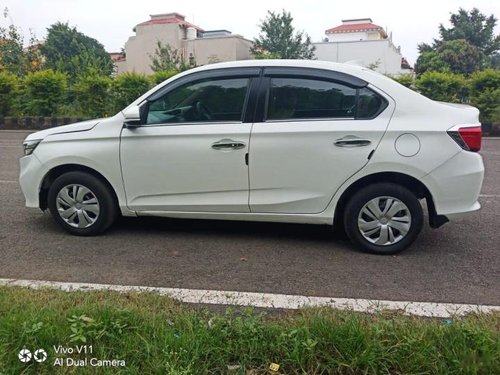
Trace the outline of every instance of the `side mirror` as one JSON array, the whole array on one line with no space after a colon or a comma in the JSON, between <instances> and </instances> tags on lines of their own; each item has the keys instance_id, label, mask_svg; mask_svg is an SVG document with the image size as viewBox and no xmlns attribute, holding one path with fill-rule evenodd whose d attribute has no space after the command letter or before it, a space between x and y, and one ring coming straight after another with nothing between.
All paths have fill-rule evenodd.
<instances>
[{"instance_id":1,"label":"side mirror","mask_svg":"<svg viewBox=\"0 0 500 375\"><path fill-rule=\"evenodd\" d=\"M122 115L123 113L125 120L123 125L127 128L136 128L141 126L140 111L140 107L138 106L132 106L122 111Z\"/></svg>"}]
</instances>

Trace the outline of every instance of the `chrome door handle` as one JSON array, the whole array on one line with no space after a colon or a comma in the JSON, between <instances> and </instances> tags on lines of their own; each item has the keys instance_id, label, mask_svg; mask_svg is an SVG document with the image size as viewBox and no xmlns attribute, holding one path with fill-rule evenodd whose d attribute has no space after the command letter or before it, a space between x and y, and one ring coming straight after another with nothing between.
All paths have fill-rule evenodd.
<instances>
[{"instance_id":1,"label":"chrome door handle","mask_svg":"<svg viewBox=\"0 0 500 375\"><path fill-rule=\"evenodd\" d=\"M349 147L347 148L360 147L367 146L371 144L371 141L367 139L363 139L355 137L343 137L345 138L341 138L334 141L334 145L340 147Z\"/></svg>"},{"instance_id":2,"label":"chrome door handle","mask_svg":"<svg viewBox=\"0 0 500 375\"><path fill-rule=\"evenodd\" d=\"M231 140L232 139L223 139L214 143L213 143L211 147L216 150L236 150L241 149L246 147L246 145L244 142Z\"/></svg>"}]
</instances>

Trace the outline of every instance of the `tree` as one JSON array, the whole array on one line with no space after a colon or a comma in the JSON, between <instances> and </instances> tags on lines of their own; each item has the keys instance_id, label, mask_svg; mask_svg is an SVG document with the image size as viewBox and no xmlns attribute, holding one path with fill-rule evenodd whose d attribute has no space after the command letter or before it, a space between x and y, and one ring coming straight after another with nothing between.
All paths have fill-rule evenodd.
<instances>
[{"instance_id":1,"label":"tree","mask_svg":"<svg viewBox=\"0 0 500 375\"><path fill-rule=\"evenodd\" d=\"M258 58L302 59L313 59L315 48L311 43L310 37L302 31L296 33L292 24L293 19L290 13L283 10L281 14L277 14L269 10L267 17L260 25L260 33L258 38L254 39L254 44L250 51Z\"/></svg>"},{"instance_id":2,"label":"tree","mask_svg":"<svg viewBox=\"0 0 500 375\"><path fill-rule=\"evenodd\" d=\"M39 48L45 57L45 64L47 68L63 72L67 74L71 81L74 81L78 75L85 74L91 71L95 71L101 75L110 76L113 70L113 64L109 55L105 50L102 44L96 40L80 32L74 27L69 27L67 23L57 22L49 27L47 37L45 43Z\"/></svg>"},{"instance_id":3,"label":"tree","mask_svg":"<svg viewBox=\"0 0 500 375\"><path fill-rule=\"evenodd\" d=\"M441 39L434 42L439 45L442 42L463 39L473 46L477 47L484 55L489 56L499 51L500 47L500 35L494 35L494 30L497 20L492 14L488 17L480 12L477 8L473 8L470 12L460 8L457 14L451 14L450 21L452 27L448 29L441 23L439 29Z\"/></svg>"},{"instance_id":4,"label":"tree","mask_svg":"<svg viewBox=\"0 0 500 375\"><path fill-rule=\"evenodd\" d=\"M19 30L13 25L11 25L7 28L0 27L0 71L4 71L15 74L19 76L23 74L26 63L26 57L23 50L23 39Z\"/></svg>"},{"instance_id":5,"label":"tree","mask_svg":"<svg viewBox=\"0 0 500 375\"><path fill-rule=\"evenodd\" d=\"M163 45L161 41L157 41L157 44L154 55L150 55L151 63L150 67L154 72L167 71L183 71L189 69L191 66L185 61L184 57L180 51L172 47L168 44ZM195 65L194 63L191 65Z\"/></svg>"},{"instance_id":6,"label":"tree","mask_svg":"<svg viewBox=\"0 0 500 375\"><path fill-rule=\"evenodd\" d=\"M496 66L499 62L500 36L493 34L497 19L492 14L488 17L475 8L469 12L460 8L457 14L452 14L450 18L451 27L447 28L440 24L439 29L440 39L435 39L432 46L424 43L419 45L419 55L415 67L416 74L421 74L427 71L447 71L469 75L473 72L491 66Z\"/></svg>"},{"instance_id":7,"label":"tree","mask_svg":"<svg viewBox=\"0 0 500 375\"><path fill-rule=\"evenodd\" d=\"M0 71L5 71L20 76L41 69L41 64L42 60L38 48L35 36L31 34L28 46L24 49L24 39L22 36L22 30L11 23L7 28L3 27L0 27ZM4 19L9 16L9 12L7 8L3 12Z\"/></svg>"},{"instance_id":8,"label":"tree","mask_svg":"<svg viewBox=\"0 0 500 375\"><path fill-rule=\"evenodd\" d=\"M460 40L443 41L436 50L432 50L425 52L419 57L418 64L418 69L417 73L430 70L435 71L449 71L455 73L464 74L468 75L475 71L482 69L484 65L484 56L480 50L475 46L470 44L464 39L458 39Z\"/></svg>"}]
</instances>

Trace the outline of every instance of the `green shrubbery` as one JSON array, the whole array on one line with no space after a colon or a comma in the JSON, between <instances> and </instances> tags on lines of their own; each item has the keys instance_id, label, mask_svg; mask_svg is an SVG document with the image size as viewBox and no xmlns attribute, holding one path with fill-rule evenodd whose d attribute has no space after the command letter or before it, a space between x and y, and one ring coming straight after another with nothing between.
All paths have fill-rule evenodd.
<instances>
[{"instance_id":1,"label":"green shrubbery","mask_svg":"<svg viewBox=\"0 0 500 375\"><path fill-rule=\"evenodd\" d=\"M28 74L24 80L24 92L23 105L27 114L35 116L49 116L57 112L58 108L64 101L67 91L67 79L66 74L49 70L45 70Z\"/></svg>"},{"instance_id":2,"label":"green shrubbery","mask_svg":"<svg viewBox=\"0 0 500 375\"><path fill-rule=\"evenodd\" d=\"M469 76L448 72L444 72L428 71L416 77L411 75L404 75L397 77L391 77L405 86L415 89L424 95L434 100L459 103L468 103L476 107L480 110L480 118L481 122L487 124L500 123L500 69L486 69L484 70L475 72Z\"/></svg>"},{"instance_id":3,"label":"green shrubbery","mask_svg":"<svg viewBox=\"0 0 500 375\"><path fill-rule=\"evenodd\" d=\"M147 76L133 72L120 74L113 78L101 75L95 69L80 74L72 81L66 74L48 69L30 73L20 78L12 73L0 72L0 116L65 116L95 118L108 116L118 112L151 88L178 73L174 70L156 72L150 76Z\"/></svg>"},{"instance_id":4,"label":"green shrubbery","mask_svg":"<svg viewBox=\"0 0 500 375\"><path fill-rule=\"evenodd\" d=\"M7 115L12 112L15 101L17 94L19 83L17 76L6 72L0 72L0 115Z\"/></svg>"},{"instance_id":5,"label":"green shrubbery","mask_svg":"<svg viewBox=\"0 0 500 375\"><path fill-rule=\"evenodd\" d=\"M112 101L110 87L111 89L112 80L107 77L98 75L97 73L92 73L87 75L79 76L73 88L75 97L75 102L81 110L82 115L90 117L103 117L108 115Z\"/></svg>"},{"instance_id":6,"label":"green shrubbery","mask_svg":"<svg viewBox=\"0 0 500 375\"><path fill-rule=\"evenodd\" d=\"M143 74L139 74L134 72L128 72L118 75L114 80L113 85L114 107L115 111L122 109L144 93L150 89L151 84L147 77Z\"/></svg>"},{"instance_id":7,"label":"green shrubbery","mask_svg":"<svg viewBox=\"0 0 500 375\"><path fill-rule=\"evenodd\" d=\"M21 78L6 72L0 72L0 116L69 116L93 118L112 115L125 107L152 87L177 74L177 70L160 71L148 76L134 72L122 73L113 78L101 75L94 69L79 75L72 82L65 74L48 69L28 74ZM485 124L500 123L500 69L486 69L467 76L449 72L428 71L416 77L412 75L404 75L392 78L405 86L416 90L434 100L459 103L469 103L481 110L480 120Z\"/></svg>"},{"instance_id":8,"label":"green shrubbery","mask_svg":"<svg viewBox=\"0 0 500 375\"><path fill-rule=\"evenodd\" d=\"M444 101L458 103L462 102L465 98L467 85L464 76L459 74L442 72L428 71L419 76L415 83L416 88L424 95L438 101Z\"/></svg>"}]
</instances>

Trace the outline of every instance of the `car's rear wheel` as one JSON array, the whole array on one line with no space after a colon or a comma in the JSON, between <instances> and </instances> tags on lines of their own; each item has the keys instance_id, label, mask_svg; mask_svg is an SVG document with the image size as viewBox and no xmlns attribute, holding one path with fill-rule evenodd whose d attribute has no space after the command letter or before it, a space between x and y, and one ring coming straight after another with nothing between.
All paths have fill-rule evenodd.
<instances>
[{"instance_id":1,"label":"car's rear wheel","mask_svg":"<svg viewBox=\"0 0 500 375\"><path fill-rule=\"evenodd\" d=\"M405 249L413 243L421 230L423 223L423 211L419 201L415 195L405 187L392 183L377 183L361 189L354 194L346 205L344 213L344 223L346 232L351 241L364 251L377 254L395 254Z\"/></svg>"},{"instance_id":2,"label":"car's rear wheel","mask_svg":"<svg viewBox=\"0 0 500 375\"><path fill-rule=\"evenodd\" d=\"M48 193L48 206L51 213L56 222L64 229L71 234L87 236L99 234L106 230L115 220L117 213L117 208L112 194L108 186L98 178L90 174L83 172L76 171L66 173L58 177L52 184Z\"/></svg>"}]
</instances>

